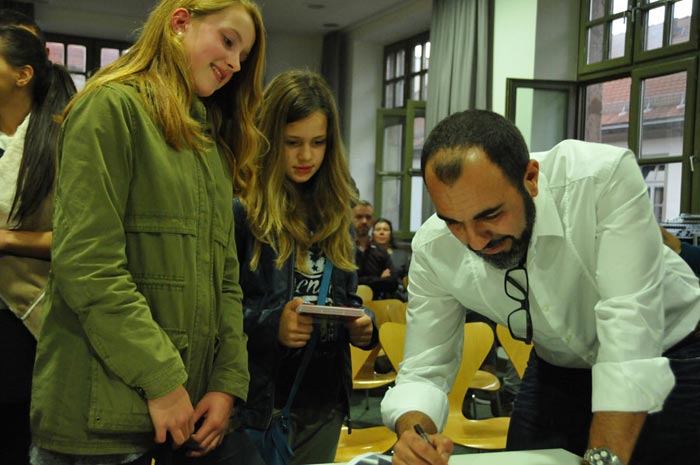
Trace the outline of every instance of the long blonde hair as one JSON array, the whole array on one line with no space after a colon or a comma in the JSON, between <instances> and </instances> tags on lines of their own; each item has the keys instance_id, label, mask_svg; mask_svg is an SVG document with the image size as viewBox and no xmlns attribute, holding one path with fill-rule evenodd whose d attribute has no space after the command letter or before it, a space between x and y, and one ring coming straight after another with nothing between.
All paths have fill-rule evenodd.
<instances>
[{"instance_id":1,"label":"long blonde hair","mask_svg":"<svg viewBox=\"0 0 700 465\"><path fill-rule=\"evenodd\" d=\"M210 96L202 99L205 104L216 131L215 140L224 151L234 177L234 193L241 193L251 178L254 158L260 149L261 135L254 123L255 115L262 102L262 83L264 71L265 45L265 32L259 7L250 0L162 0L151 13L143 27L139 38L129 51L111 64L99 70L87 83L85 87L65 108L64 117L70 112L75 102L106 84L114 82L127 82L135 86L144 98L145 107L162 132L167 143L178 151L184 146L199 149L212 142L201 126L189 113L195 95L187 55L170 22L173 12L179 8L186 8L194 19L213 14L235 5L241 5L250 16L255 26L256 41L240 71L223 87Z\"/></svg>"},{"instance_id":2,"label":"long blonde hair","mask_svg":"<svg viewBox=\"0 0 700 465\"><path fill-rule=\"evenodd\" d=\"M356 199L340 133L338 115L332 94L323 78L316 73L295 70L282 73L273 79L265 90L264 101L258 125L269 142L267 150L261 151L256 164L256 174L243 200L247 210L249 226L256 240L250 267L257 268L262 244L269 244L277 254L276 266L280 268L296 250L296 267L305 270L307 250L314 244L318 244L326 257L337 267L347 270L355 270L353 247L350 234L351 205ZM284 145L285 125L304 119L316 111L322 112L327 118L326 150L323 163L312 179L303 184L298 184L287 178Z\"/></svg>"}]
</instances>

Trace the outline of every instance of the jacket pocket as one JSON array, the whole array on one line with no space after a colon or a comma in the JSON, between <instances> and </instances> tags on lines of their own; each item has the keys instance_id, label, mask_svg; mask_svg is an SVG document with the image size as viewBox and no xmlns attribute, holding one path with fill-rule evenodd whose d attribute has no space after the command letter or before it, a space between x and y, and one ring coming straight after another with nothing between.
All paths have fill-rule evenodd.
<instances>
[{"instance_id":1,"label":"jacket pocket","mask_svg":"<svg viewBox=\"0 0 700 465\"><path fill-rule=\"evenodd\" d=\"M91 381L90 388L90 398L88 416L88 429L94 432L107 433L144 433L154 431L148 408L147 401L141 394L138 388L127 385L113 373L108 370L99 360L93 357L91 361L90 374ZM189 341L187 331L178 329L163 329L178 350L184 361ZM139 363L135 359L133 363Z\"/></svg>"}]
</instances>

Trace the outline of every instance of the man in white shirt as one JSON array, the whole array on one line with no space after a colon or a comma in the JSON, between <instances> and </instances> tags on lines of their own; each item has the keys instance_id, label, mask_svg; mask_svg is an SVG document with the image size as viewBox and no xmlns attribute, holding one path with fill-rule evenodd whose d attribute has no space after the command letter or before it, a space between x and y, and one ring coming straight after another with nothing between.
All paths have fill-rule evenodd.
<instances>
[{"instance_id":1,"label":"man in white shirt","mask_svg":"<svg viewBox=\"0 0 700 465\"><path fill-rule=\"evenodd\" d=\"M385 425L395 429L399 437L394 460L401 464L447 464L453 442L438 432L445 423L449 408L446 396L459 369L465 307L473 310L507 327L515 337L534 342L535 348L514 406L508 438L508 449L566 448L597 464L700 464L700 337L697 328L700 317L700 289L697 278L679 257L662 244L645 184L633 154L625 149L577 141L564 141L548 152L529 155L523 138L511 122L492 112L471 110L445 118L430 134L422 153L422 172L437 213L422 226L412 242L406 350L395 388L388 391L381 405ZM430 446L414 432L415 423L429 433Z\"/></svg>"}]
</instances>

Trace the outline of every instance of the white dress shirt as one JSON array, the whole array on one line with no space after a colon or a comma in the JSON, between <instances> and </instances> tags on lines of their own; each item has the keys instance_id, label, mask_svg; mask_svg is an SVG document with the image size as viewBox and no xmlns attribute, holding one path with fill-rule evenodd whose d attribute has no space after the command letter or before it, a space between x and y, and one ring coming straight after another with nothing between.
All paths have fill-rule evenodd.
<instances>
[{"instance_id":1,"label":"white dress shirt","mask_svg":"<svg viewBox=\"0 0 700 465\"><path fill-rule=\"evenodd\" d=\"M527 257L530 308L537 354L548 363L563 367L592 368L592 411L654 412L660 410L675 381L668 360L661 354L690 333L700 319L700 288L697 278L679 256L663 245L644 181L633 154L629 150L578 141L564 141L548 152L531 154L540 162L539 191L535 198L536 218ZM469 308L507 327L507 315L519 306L504 293L504 271L486 263L455 238L441 219L434 215L418 230L412 242L406 348L395 387L389 390L381 404L385 426L393 428L400 415L412 410L424 412L442 429L448 414L447 393L451 388L460 364L465 308Z\"/></svg>"}]
</instances>

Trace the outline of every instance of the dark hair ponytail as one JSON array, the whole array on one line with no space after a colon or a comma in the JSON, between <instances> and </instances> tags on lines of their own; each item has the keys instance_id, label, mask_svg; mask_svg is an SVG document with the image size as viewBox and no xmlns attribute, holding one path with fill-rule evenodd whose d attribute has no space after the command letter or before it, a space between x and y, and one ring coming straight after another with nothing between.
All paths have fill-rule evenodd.
<instances>
[{"instance_id":1,"label":"dark hair ponytail","mask_svg":"<svg viewBox=\"0 0 700 465\"><path fill-rule=\"evenodd\" d=\"M15 194L9 216L11 221L21 227L24 220L37 211L44 200L53 189L56 169L56 141L61 126L54 118L61 114L65 106L76 91L73 81L65 68L49 61L44 47L39 39L33 34L25 29L12 26L0 27L0 54L12 67L31 66L34 72L30 85L32 98L31 115L24 141L24 148L19 170Z\"/></svg>"}]
</instances>

